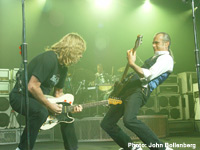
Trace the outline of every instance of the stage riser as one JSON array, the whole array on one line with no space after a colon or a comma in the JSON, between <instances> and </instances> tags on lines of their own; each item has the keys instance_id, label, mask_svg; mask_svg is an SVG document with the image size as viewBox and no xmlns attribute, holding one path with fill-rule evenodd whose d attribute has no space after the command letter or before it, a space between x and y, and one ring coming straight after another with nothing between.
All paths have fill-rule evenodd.
<instances>
[{"instance_id":1,"label":"stage riser","mask_svg":"<svg viewBox=\"0 0 200 150\"><path fill-rule=\"evenodd\" d=\"M195 131L195 124L194 120L184 120L186 121L180 120L174 120L172 121L168 121L169 129L169 135L185 135L187 133L194 133Z\"/></svg>"},{"instance_id":2,"label":"stage riser","mask_svg":"<svg viewBox=\"0 0 200 150\"><path fill-rule=\"evenodd\" d=\"M197 121L196 119L195 124L195 130L196 132L200 132L200 120Z\"/></svg>"},{"instance_id":3,"label":"stage riser","mask_svg":"<svg viewBox=\"0 0 200 150\"><path fill-rule=\"evenodd\" d=\"M19 143L20 141L20 135L21 135L23 131L23 127L20 131L19 127L18 129L4 129L0 130L0 145L13 144ZM42 129L38 134L38 136L36 142L45 142L54 141L54 128L51 128L53 129L43 131Z\"/></svg>"},{"instance_id":4,"label":"stage riser","mask_svg":"<svg viewBox=\"0 0 200 150\"><path fill-rule=\"evenodd\" d=\"M76 120L74 123L77 137L79 141L79 142L96 141L112 141L112 140L106 132L100 127L100 122L101 124L102 117L90 117L92 118L87 118L80 120ZM155 132L158 137L166 137L168 133L168 125L167 116L138 116L138 119L142 121L146 124ZM122 119L119 120L118 125L133 139L138 139L138 137L128 129L125 127L124 126ZM62 137L60 131L60 127L59 125L55 127L55 140L58 141L62 141Z\"/></svg>"},{"instance_id":5,"label":"stage riser","mask_svg":"<svg viewBox=\"0 0 200 150\"><path fill-rule=\"evenodd\" d=\"M19 140L19 137L17 136L18 134L17 133L17 129L3 129L5 130L0 130L0 145L12 144L16 144Z\"/></svg>"}]
</instances>

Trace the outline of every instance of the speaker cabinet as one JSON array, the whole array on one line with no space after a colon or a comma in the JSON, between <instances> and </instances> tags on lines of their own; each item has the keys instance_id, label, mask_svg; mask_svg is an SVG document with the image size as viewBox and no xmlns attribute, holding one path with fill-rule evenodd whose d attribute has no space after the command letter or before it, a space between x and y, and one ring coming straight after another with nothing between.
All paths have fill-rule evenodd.
<instances>
[{"instance_id":1,"label":"speaker cabinet","mask_svg":"<svg viewBox=\"0 0 200 150\"><path fill-rule=\"evenodd\" d=\"M193 105L194 107L192 100L193 102L193 97L192 96L187 94L183 94L182 96L181 94L182 105L183 115L183 119L187 120L194 117L191 115L194 114L193 110L191 110L191 105L193 109Z\"/></svg>"},{"instance_id":2,"label":"speaker cabinet","mask_svg":"<svg viewBox=\"0 0 200 150\"><path fill-rule=\"evenodd\" d=\"M10 93L10 82L0 82L0 94L5 95Z\"/></svg>"},{"instance_id":3,"label":"speaker cabinet","mask_svg":"<svg viewBox=\"0 0 200 150\"><path fill-rule=\"evenodd\" d=\"M11 109L9 102L8 95L0 95L0 119L1 117L0 122L0 129L2 129L8 127L10 121L10 117Z\"/></svg>"},{"instance_id":4,"label":"speaker cabinet","mask_svg":"<svg viewBox=\"0 0 200 150\"><path fill-rule=\"evenodd\" d=\"M158 109L159 109L158 113L164 115L168 115L170 121L171 120L179 120L183 119L182 104L181 96L178 94L172 94L168 95L164 94L166 95L160 95L156 98L158 98Z\"/></svg>"},{"instance_id":5,"label":"speaker cabinet","mask_svg":"<svg viewBox=\"0 0 200 150\"><path fill-rule=\"evenodd\" d=\"M196 84L193 84L193 94L194 102L194 106L195 120L200 120L200 104L199 100L200 102L199 94L198 83L194 83Z\"/></svg>"},{"instance_id":6,"label":"speaker cabinet","mask_svg":"<svg viewBox=\"0 0 200 150\"><path fill-rule=\"evenodd\" d=\"M179 92L179 88L177 84L162 84L158 86L157 91L158 94L178 94Z\"/></svg>"},{"instance_id":7,"label":"speaker cabinet","mask_svg":"<svg viewBox=\"0 0 200 150\"><path fill-rule=\"evenodd\" d=\"M164 84L178 84L178 80L177 75L173 74L169 74L171 75L164 81Z\"/></svg>"},{"instance_id":8,"label":"speaker cabinet","mask_svg":"<svg viewBox=\"0 0 200 150\"><path fill-rule=\"evenodd\" d=\"M153 115L157 114L158 109L157 108L157 97L153 95L154 96L150 96L150 97L147 101L147 102L139 111L139 115Z\"/></svg>"},{"instance_id":9,"label":"speaker cabinet","mask_svg":"<svg viewBox=\"0 0 200 150\"><path fill-rule=\"evenodd\" d=\"M9 100L8 95L0 95L0 129L11 128L15 128L19 127L18 123L17 122L17 113L13 110L12 109L9 103Z\"/></svg>"},{"instance_id":10,"label":"speaker cabinet","mask_svg":"<svg viewBox=\"0 0 200 150\"><path fill-rule=\"evenodd\" d=\"M193 83L197 83L197 76L196 72L181 72L183 73L179 73L178 76L178 83L180 88L180 92L183 94L192 94L193 88Z\"/></svg>"},{"instance_id":11,"label":"speaker cabinet","mask_svg":"<svg viewBox=\"0 0 200 150\"><path fill-rule=\"evenodd\" d=\"M10 73L9 69L0 69L0 81L9 81L11 76Z\"/></svg>"},{"instance_id":12,"label":"speaker cabinet","mask_svg":"<svg viewBox=\"0 0 200 150\"><path fill-rule=\"evenodd\" d=\"M19 68L15 68L11 70L11 79L12 81L16 81L16 75L19 70Z\"/></svg>"}]
</instances>

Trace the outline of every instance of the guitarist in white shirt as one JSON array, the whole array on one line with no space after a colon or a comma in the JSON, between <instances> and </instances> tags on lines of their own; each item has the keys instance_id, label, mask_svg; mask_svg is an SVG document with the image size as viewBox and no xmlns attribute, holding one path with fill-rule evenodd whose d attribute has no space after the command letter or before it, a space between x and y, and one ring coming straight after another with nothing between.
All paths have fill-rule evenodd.
<instances>
[{"instance_id":1,"label":"guitarist in white shirt","mask_svg":"<svg viewBox=\"0 0 200 150\"><path fill-rule=\"evenodd\" d=\"M122 89L120 94L116 96L123 98L122 99L123 101L122 105L116 105L111 106L101 123L101 126L121 148L119 150L143 150L139 145L133 143L130 137L125 133L122 130L117 124L118 120L123 116L123 120L125 127L134 132L147 147L152 150L171 150L171 148L165 146L165 144L161 141L158 138L152 130L141 121L137 119L137 117L139 110L147 101L152 91L160 84L166 79L173 70L174 63L171 54L170 48L171 40L169 35L164 32L160 32L155 35L153 42L154 56L146 60L143 66L141 67L135 64L136 58L136 49L132 49L127 51L127 56L129 67L133 69L136 73L131 79L127 86ZM158 147L153 147L154 143Z\"/></svg>"},{"instance_id":2,"label":"guitarist in white shirt","mask_svg":"<svg viewBox=\"0 0 200 150\"><path fill-rule=\"evenodd\" d=\"M39 130L42 125L46 120L50 113L56 115L61 114L62 110L62 104L50 103L44 95L49 95L51 90L54 88L54 97L60 97L63 93L63 89L67 72L69 66L78 62L82 56L83 53L86 49L86 44L83 38L79 35L75 33L71 33L66 35L59 41L50 47L43 53L39 55L32 59L28 65L28 85L30 109L29 113L30 115L29 119L30 129L30 146L31 150L33 149ZM23 72L17 74L22 76L20 80L19 78L14 88L10 94L10 103L13 109L19 113L25 116L25 109L24 90L22 86L24 82ZM73 123L69 124L61 123L61 131L63 138L65 150L78 150L78 142L76 137ZM27 150L27 133L26 126L22 135L20 142L16 150ZM82 111L82 106L78 106L74 108L74 112L78 112ZM22 84L19 83L21 79Z\"/></svg>"}]
</instances>

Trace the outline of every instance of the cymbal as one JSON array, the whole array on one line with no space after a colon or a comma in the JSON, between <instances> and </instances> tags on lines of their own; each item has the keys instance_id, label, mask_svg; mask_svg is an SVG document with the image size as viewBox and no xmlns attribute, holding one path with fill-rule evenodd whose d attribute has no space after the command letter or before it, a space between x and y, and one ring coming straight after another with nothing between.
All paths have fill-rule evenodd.
<instances>
[{"instance_id":1,"label":"cymbal","mask_svg":"<svg viewBox=\"0 0 200 150\"><path fill-rule=\"evenodd\" d=\"M67 77L70 77L72 74L73 73L67 73Z\"/></svg>"},{"instance_id":2,"label":"cymbal","mask_svg":"<svg viewBox=\"0 0 200 150\"><path fill-rule=\"evenodd\" d=\"M122 67L117 70L119 72L124 72L125 68L126 67Z\"/></svg>"}]
</instances>

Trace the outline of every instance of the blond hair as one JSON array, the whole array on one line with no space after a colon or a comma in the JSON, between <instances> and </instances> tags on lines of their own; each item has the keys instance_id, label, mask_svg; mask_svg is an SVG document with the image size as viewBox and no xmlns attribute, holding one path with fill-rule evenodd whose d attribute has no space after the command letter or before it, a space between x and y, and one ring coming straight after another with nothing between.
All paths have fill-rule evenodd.
<instances>
[{"instance_id":1,"label":"blond hair","mask_svg":"<svg viewBox=\"0 0 200 150\"><path fill-rule=\"evenodd\" d=\"M61 39L61 40L54 44L50 47L45 50L50 50L55 52L57 55L58 60L61 65L70 66L70 65L78 62L83 53L86 49L86 43L82 37L79 34L75 33L70 33L66 35Z\"/></svg>"}]
</instances>

